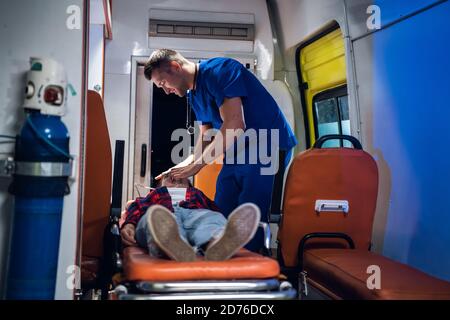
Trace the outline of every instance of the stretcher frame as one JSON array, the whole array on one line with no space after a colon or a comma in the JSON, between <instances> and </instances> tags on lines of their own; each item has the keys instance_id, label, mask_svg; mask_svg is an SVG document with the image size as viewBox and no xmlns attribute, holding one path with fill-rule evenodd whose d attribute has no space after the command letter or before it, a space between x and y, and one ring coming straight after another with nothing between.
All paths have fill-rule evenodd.
<instances>
[{"instance_id":1,"label":"stretcher frame","mask_svg":"<svg viewBox=\"0 0 450 320\"><path fill-rule=\"evenodd\" d=\"M297 298L297 292L289 282L276 279L251 279L241 280L231 279L227 280L171 281L156 282L152 281L132 281L124 280L114 284L113 277L116 273L123 274L123 263L121 257L121 240L119 223L121 215L122 179L124 148L116 146L112 198L109 221L104 233L103 276L102 299L135 300L201 300L236 299L268 300L275 299L293 299ZM264 255L271 256L270 246L271 234L269 224L261 221L258 226L262 228L264 235ZM280 178L284 174L284 170L279 170L274 179L281 182ZM280 155L279 160L284 161L284 156Z\"/></svg>"},{"instance_id":2,"label":"stretcher frame","mask_svg":"<svg viewBox=\"0 0 450 320\"><path fill-rule=\"evenodd\" d=\"M297 298L297 292L288 281L280 281L274 278L267 279L255 279L235 280L237 279L224 280L174 281L124 281L115 286L113 290L109 292L109 296L119 300L221 300L225 299L234 300L288 300ZM264 231L264 245L266 252L269 252L270 238L270 229L268 224L260 221L259 225ZM118 259L116 266L121 269L122 263L120 259Z\"/></svg>"}]
</instances>

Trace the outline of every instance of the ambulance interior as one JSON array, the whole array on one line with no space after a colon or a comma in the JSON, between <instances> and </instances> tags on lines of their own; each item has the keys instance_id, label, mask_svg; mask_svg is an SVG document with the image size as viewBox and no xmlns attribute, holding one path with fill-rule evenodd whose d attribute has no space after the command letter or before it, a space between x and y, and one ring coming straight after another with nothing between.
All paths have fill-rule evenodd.
<instances>
[{"instance_id":1,"label":"ambulance interior","mask_svg":"<svg viewBox=\"0 0 450 320\"><path fill-rule=\"evenodd\" d=\"M200 299L340 299L373 300L450 299L450 245L448 198L448 131L450 70L448 51L450 2L446 0L226 0L159 1L151 0L0 1L0 69L0 242L0 296L4 299L49 299L66 300L89 299L155 300ZM176 50L191 61L199 62L214 57L229 57L239 61L258 78L275 99L298 139L289 167L275 176L269 224L263 225L267 250L260 254L242 250L229 261L185 263L152 259L140 248L121 248L119 230L120 216L129 200L145 196L157 175L173 166L171 151L177 142L171 140L172 131L195 126L195 116L184 97L167 95L144 77L144 65L153 51L162 47ZM58 195L58 204L36 200L30 190L45 188L45 179L63 176L67 182ZM214 200L216 179L221 167L213 163L193 178L194 185ZM66 145L49 145L54 137L38 135L41 122L38 113L47 114L60 126L61 120L66 129L53 129L52 134L62 134ZM28 157L34 146L44 143L61 157L41 159ZM29 87L30 80L52 85L48 92ZM34 246L42 236L53 243L53 248ZM36 97L39 108L32 106L27 97ZM47 261L38 269L36 262L45 257ZM26 135L36 133L36 142Z\"/></svg>"}]
</instances>

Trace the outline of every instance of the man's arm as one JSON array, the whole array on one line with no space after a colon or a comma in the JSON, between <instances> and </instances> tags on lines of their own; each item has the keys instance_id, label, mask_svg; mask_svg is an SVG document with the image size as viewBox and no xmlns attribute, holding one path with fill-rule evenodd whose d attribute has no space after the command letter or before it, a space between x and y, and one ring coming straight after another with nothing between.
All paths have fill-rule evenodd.
<instances>
[{"instance_id":1,"label":"man's arm","mask_svg":"<svg viewBox=\"0 0 450 320\"><path fill-rule=\"evenodd\" d=\"M171 170L170 175L173 179L179 179L192 176L199 172L207 163L205 163L205 159L212 157L213 158L211 162L223 155L227 149L233 146L235 139L245 131L245 121L243 112L242 101L240 97L235 97L233 98L225 98L223 104L219 109L221 117L223 121L220 131L223 138L223 142L221 139L215 139L203 150L202 157L194 159L194 162L187 166L180 168L175 168ZM226 134L228 130L234 130L235 134ZM222 146L216 147L218 143L222 143ZM214 152L219 149L219 152Z\"/></svg>"},{"instance_id":2,"label":"man's arm","mask_svg":"<svg viewBox=\"0 0 450 320\"><path fill-rule=\"evenodd\" d=\"M212 143L213 140L206 140L204 139L206 131L212 129L212 125L208 124L204 125L202 124L200 127L200 133L199 138L196 143L194 147L194 153L193 158L190 164L196 160L202 157L204 151L207 146Z\"/></svg>"},{"instance_id":3,"label":"man's arm","mask_svg":"<svg viewBox=\"0 0 450 320\"><path fill-rule=\"evenodd\" d=\"M212 155L214 160L218 158L224 154L226 150L233 146L235 140L245 129L245 123L241 99L240 97L233 98L225 98L223 104L219 110L223 122L220 131L223 138L224 138L222 142L217 138L204 149L202 159L196 159L196 163L205 163L206 156ZM222 143L222 148L218 148L219 152L215 154L216 147L217 143ZM226 130L232 130L234 134L227 134Z\"/></svg>"},{"instance_id":4,"label":"man's arm","mask_svg":"<svg viewBox=\"0 0 450 320\"><path fill-rule=\"evenodd\" d=\"M158 175L155 179L155 180L159 180L160 179L165 175L169 173L173 169L178 168L185 167L191 164L195 161L195 159L202 157L203 150L212 142L208 141L203 138L206 131L212 128L213 127L209 124L200 125L200 133L199 138L196 142L194 148L194 153L178 164L173 167Z\"/></svg>"}]
</instances>

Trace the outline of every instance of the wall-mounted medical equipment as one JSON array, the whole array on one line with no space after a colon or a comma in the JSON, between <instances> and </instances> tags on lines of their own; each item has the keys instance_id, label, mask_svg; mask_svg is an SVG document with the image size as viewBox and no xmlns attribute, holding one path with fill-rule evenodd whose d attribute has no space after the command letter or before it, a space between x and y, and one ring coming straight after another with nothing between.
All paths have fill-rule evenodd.
<instances>
[{"instance_id":1,"label":"wall-mounted medical equipment","mask_svg":"<svg viewBox=\"0 0 450 320\"><path fill-rule=\"evenodd\" d=\"M14 161L13 180L8 191L15 196L13 226L8 273L6 299L53 299L55 287L64 196L69 193L68 178L71 174L71 157L69 153L69 133L61 118L66 112L67 82L64 68L55 60L43 58L30 58L31 65L26 78L25 100L23 105L26 115L26 120L16 141Z\"/></svg>"}]
</instances>

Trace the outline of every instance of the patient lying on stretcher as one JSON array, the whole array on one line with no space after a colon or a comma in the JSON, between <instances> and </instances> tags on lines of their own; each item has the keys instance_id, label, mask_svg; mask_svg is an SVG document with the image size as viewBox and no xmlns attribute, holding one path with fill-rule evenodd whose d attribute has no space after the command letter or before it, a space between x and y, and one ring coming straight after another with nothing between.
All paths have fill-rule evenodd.
<instances>
[{"instance_id":1,"label":"patient lying on stretcher","mask_svg":"<svg viewBox=\"0 0 450 320\"><path fill-rule=\"evenodd\" d=\"M231 257L252 239L257 229L260 218L260 212L258 207L251 203L242 204L231 213L227 221L213 201L208 198L199 190L191 186L188 179L172 181L168 176L164 176L159 187L149 192L146 197L138 197L127 205L126 214L126 219L121 228L121 235L124 245L137 245L148 249L150 255L157 257L167 257L179 261L195 261L198 254L203 254L206 260L216 261L225 260Z\"/></svg>"}]
</instances>

